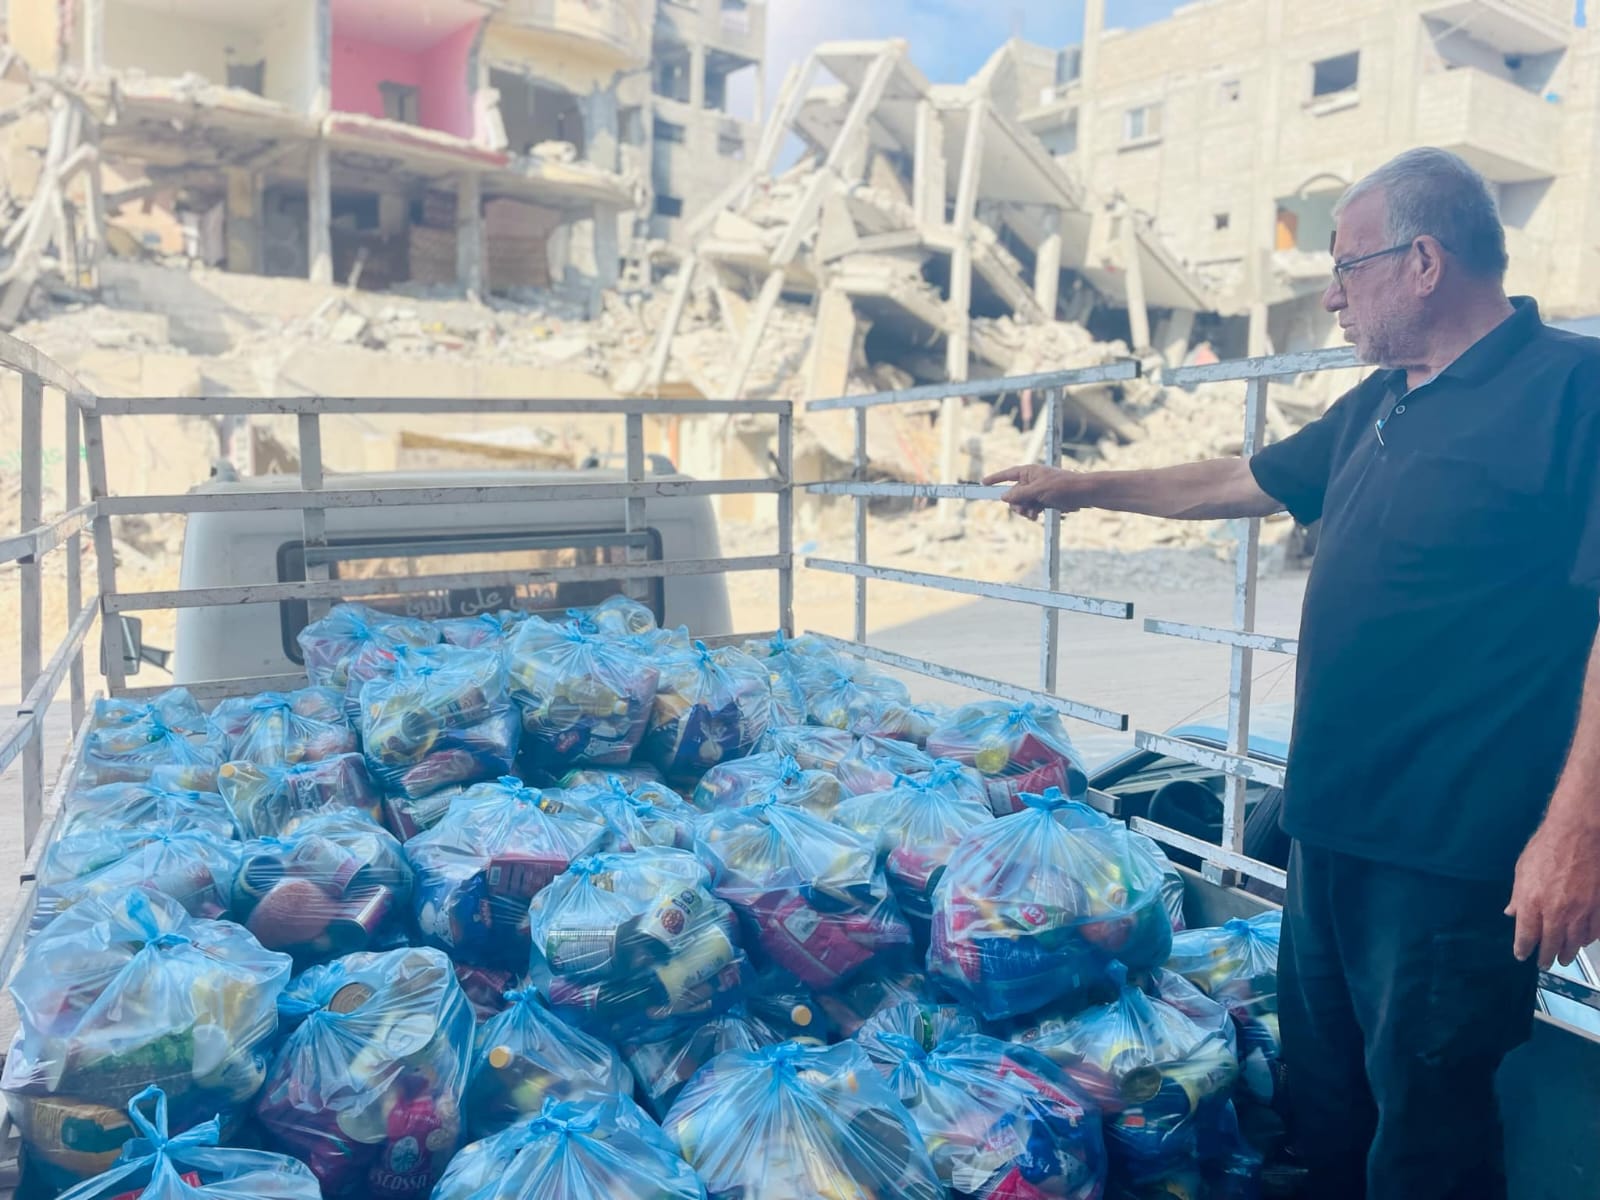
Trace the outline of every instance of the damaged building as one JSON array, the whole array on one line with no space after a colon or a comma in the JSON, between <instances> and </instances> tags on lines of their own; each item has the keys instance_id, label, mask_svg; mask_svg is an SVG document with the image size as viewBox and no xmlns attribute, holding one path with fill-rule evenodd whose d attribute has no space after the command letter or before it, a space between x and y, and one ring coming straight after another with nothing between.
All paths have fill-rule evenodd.
<instances>
[{"instance_id":1,"label":"damaged building","mask_svg":"<svg viewBox=\"0 0 1600 1200\"><path fill-rule=\"evenodd\" d=\"M10 0L9 43L39 78L70 82L91 128L79 130L105 168L103 215L128 252L175 253L232 270L381 289L404 283L457 287L477 295L564 286L588 289L594 312L629 262L642 260L656 221L658 185L686 190L654 143L662 82L653 66L667 49L682 57L696 107L686 144L748 135L725 112L728 74L762 62L764 6L727 0L699 26L678 16L676 0L202 0ZM695 177L696 187L721 188L740 168L739 152L713 153Z\"/></svg>"}]
</instances>

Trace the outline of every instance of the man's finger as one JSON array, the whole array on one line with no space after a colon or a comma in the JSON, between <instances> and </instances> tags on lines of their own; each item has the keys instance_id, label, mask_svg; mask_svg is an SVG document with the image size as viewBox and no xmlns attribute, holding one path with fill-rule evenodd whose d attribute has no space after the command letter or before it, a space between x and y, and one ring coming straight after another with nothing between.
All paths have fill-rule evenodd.
<instances>
[{"instance_id":1,"label":"man's finger","mask_svg":"<svg viewBox=\"0 0 1600 1200\"><path fill-rule=\"evenodd\" d=\"M1512 904L1507 911L1516 917L1513 952L1518 960L1526 960L1540 943L1541 927L1537 906L1532 901L1513 898Z\"/></svg>"},{"instance_id":2,"label":"man's finger","mask_svg":"<svg viewBox=\"0 0 1600 1200\"><path fill-rule=\"evenodd\" d=\"M1002 483L1020 481L1023 466L1014 466L986 476L983 480L983 486L992 486Z\"/></svg>"}]
</instances>

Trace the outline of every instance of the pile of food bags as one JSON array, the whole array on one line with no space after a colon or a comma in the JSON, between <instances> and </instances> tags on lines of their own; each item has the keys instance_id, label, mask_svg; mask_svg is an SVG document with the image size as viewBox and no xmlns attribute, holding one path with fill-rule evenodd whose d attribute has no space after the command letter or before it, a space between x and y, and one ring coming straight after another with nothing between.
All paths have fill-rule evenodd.
<instances>
[{"instance_id":1,"label":"pile of food bags","mask_svg":"<svg viewBox=\"0 0 1600 1200\"><path fill-rule=\"evenodd\" d=\"M766 1200L813 1200L817 1197L849 1197L853 1200L943 1200L946 1194L917 1126L859 1046L849 1042L826 1047L788 1041L751 1051L731 1051L716 1058L686 1085L663 1121L663 1128L714 1197L758 1196Z\"/></svg>"},{"instance_id":2,"label":"pile of food bags","mask_svg":"<svg viewBox=\"0 0 1600 1200\"><path fill-rule=\"evenodd\" d=\"M414 904L417 930L427 942L448 952L460 964L518 971L526 969L529 953L529 902L576 860L599 851L610 833L598 815L575 806L552 811L543 804L542 794L512 775L467 790L438 824L406 842L405 851L414 873Z\"/></svg>"},{"instance_id":3,"label":"pile of food bags","mask_svg":"<svg viewBox=\"0 0 1600 1200\"><path fill-rule=\"evenodd\" d=\"M927 969L943 986L991 1020L1017 1017L1052 1003L1083 1003L1112 958L1136 969L1165 963L1171 948L1171 923L1161 899L1162 868L1122 825L1052 789L1042 796L1027 795L1023 810L974 829L957 845L935 890Z\"/></svg>"},{"instance_id":4,"label":"pile of food bags","mask_svg":"<svg viewBox=\"0 0 1600 1200\"><path fill-rule=\"evenodd\" d=\"M311 1167L327 1200L356 1197L394 1200L428 1193L461 1143L463 1098L473 1045L473 1016L447 958L436 949L406 948L377 953L360 953L307 969L290 984L278 1002L286 1033L257 1103L257 1118L275 1141Z\"/></svg>"},{"instance_id":5,"label":"pile of food bags","mask_svg":"<svg viewBox=\"0 0 1600 1200\"><path fill-rule=\"evenodd\" d=\"M290 957L264 949L238 924L192 918L176 901L139 887L84 899L30 939L8 987L20 1022L0 1082L34 1177L59 1187L106 1171L135 1132L125 1109L147 1086L159 1086L166 1095L174 1129L184 1130L219 1116L230 1132L243 1119L266 1074L266 1057L277 1027L277 1003L290 977Z\"/></svg>"}]
</instances>

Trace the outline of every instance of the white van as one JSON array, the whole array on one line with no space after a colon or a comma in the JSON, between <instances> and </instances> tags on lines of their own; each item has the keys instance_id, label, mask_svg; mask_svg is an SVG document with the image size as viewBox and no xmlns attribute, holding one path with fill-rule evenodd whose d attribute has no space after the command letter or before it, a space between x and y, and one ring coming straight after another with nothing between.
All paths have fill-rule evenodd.
<instances>
[{"instance_id":1,"label":"white van","mask_svg":"<svg viewBox=\"0 0 1600 1200\"><path fill-rule=\"evenodd\" d=\"M646 499L644 528L631 535L625 532L623 500L532 501L491 506L480 503L330 509L325 513L331 577L363 580L474 571L505 571L624 562L631 547L648 559L709 559L721 556L714 514L708 497L654 497ZM172 670L178 684L293 673L303 668L297 636L308 620L303 601L180 609ZM185 590L305 579L305 550L298 511L198 512L188 517L179 584ZM374 607L426 617L465 616L511 608L548 614L594 603L625 589L618 579L572 583L534 583L506 589L451 589L434 592L361 597ZM687 625L704 637L733 633L725 575L705 575L643 581L644 599L664 627ZM622 470L595 469L580 471L438 471L328 476L325 486L357 488L448 487L624 482ZM214 481L193 489L200 495L299 490L299 476L269 475L233 482ZM685 478L659 469L669 465L658 459L652 481Z\"/></svg>"}]
</instances>

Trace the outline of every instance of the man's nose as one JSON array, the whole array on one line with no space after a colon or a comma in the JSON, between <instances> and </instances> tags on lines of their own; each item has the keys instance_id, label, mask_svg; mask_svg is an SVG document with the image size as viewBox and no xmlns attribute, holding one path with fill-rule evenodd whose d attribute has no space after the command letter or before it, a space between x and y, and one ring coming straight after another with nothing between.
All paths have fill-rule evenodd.
<instances>
[{"instance_id":1,"label":"man's nose","mask_svg":"<svg viewBox=\"0 0 1600 1200\"><path fill-rule=\"evenodd\" d=\"M1347 298L1343 286L1336 278L1330 281L1322 297L1323 308L1330 313L1336 313L1347 307Z\"/></svg>"}]
</instances>

